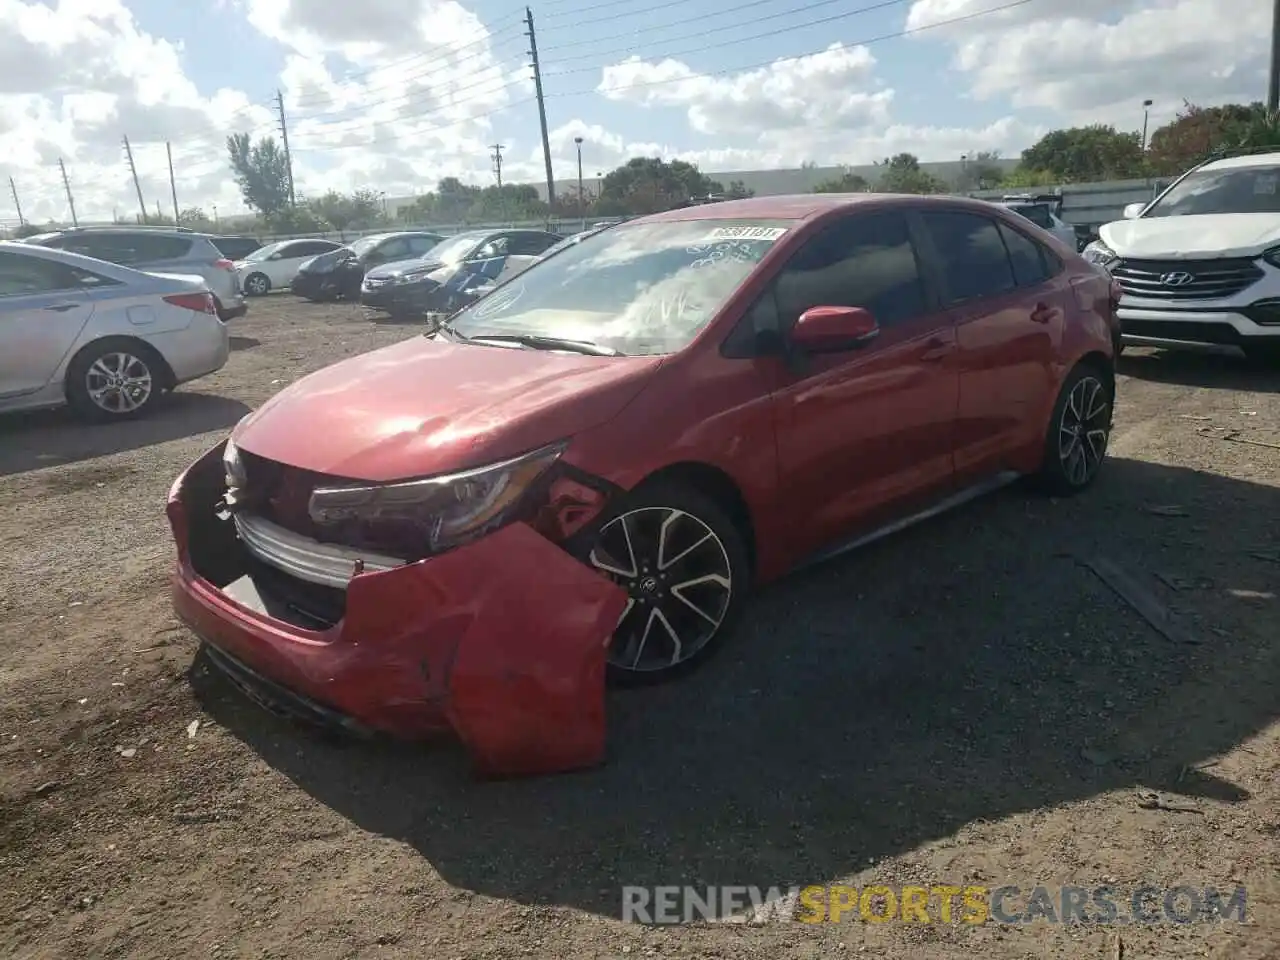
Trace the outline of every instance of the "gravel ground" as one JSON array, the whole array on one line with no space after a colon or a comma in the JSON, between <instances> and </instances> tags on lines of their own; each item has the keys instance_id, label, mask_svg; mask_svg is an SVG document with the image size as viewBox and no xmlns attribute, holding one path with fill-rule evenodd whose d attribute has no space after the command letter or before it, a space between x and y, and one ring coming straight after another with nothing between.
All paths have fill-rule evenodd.
<instances>
[{"instance_id":1,"label":"gravel ground","mask_svg":"<svg viewBox=\"0 0 1280 960\"><path fill-rule=\"evenodd\" d=\"M610 763L591 773L530 781L472 783L456 747L358 746L327 741L258 712L201 667L194 639L171 616L165 588L172 553L162 503L173 477L245 413L301 374L414 333L405 327L371 324L348 307L303 305L286 296L255 301L224 371L181 390L149 420L107 429L80 428L60 413L0 421L0 920L0 955L18 957L613 957L622 955L781 958L857 955L923 958L1280 958L1280 378L1225 356L1135 352L1124 359L1112 456L1101 483L1085 497L1055 503L1010 490L771 588L756 599L741 636L705 669L675 685L612 697ZM621 885L752 884L764 887L832 883L933 884L1248 887L1248 922L1186 925L710 924L652 927L620 923ZM1139 614L1145 596L1149 615L1169 619L1161 633Z\"/></svg>"}]
</instances>

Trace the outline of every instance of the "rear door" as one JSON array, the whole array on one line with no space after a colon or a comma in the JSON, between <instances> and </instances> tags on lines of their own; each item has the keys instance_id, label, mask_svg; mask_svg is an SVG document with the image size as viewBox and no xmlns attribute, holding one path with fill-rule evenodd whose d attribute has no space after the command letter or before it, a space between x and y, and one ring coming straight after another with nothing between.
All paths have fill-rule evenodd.
<instances>
[{"instance_id":1,"label":"rear door","mask_svg":"<svg viewBox=\"0 0 1280 960\"><path fill-rule=\"evenodd\" d=\"M1061 261L1043 245L998 217L958 209L923 211L920 217L938 268L943 300L954 318L959 353L959 403L956 421L956 481L962 483L1010 468L1017 453L1029 443L1042 443L1040 411L1053 387L1053 364L1057 346L1062 340L1070 292L1065 283Z\"/></svg>"},{"instance_id":2,"label":"rear door","mask_svg":"<svg viewBox=\"0 0 1280 960\"><path fill-rule=\"evenodd\" d=\"M92 315L94 304L90 291L116 282L52 261L0 250L0 397L11 397L35 392L49 383Z\"/></svg>"},{"instance_id":3,"label":"rear door","mask_svg":"<svg viewBox=\"0 0 1280 960\"><path fill-rule=\"evenodd\" d=\"M899 210L853 214L825 228L805 243L782 269L757 309L776 310L778 330L785 336L805 310L817 306L859 306L870 310L882 328L878 336L858 350L805 357L798 365L779 361L775 401L778 411L778 445L786 510L799 554L811 552L877 526L949 489L952 479L952 441L958 389L953 321L948 313L940 310L916 245L907 211Z\"/></svg>"}]
</instances>

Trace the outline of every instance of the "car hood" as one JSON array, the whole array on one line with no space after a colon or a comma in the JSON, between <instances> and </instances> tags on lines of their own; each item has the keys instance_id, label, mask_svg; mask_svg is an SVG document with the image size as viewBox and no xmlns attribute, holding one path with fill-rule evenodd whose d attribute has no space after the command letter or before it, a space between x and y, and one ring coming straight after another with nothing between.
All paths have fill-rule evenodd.
<instances>
[{"instance_id":1,"label":"car hood","mask_svg":"<svg viewBox=\"0 0 1280 960\"><path fill-rule=\"evenodd\" d=\"M397 261L381 265L367 272L366 276L374 279L389 278L399 276L409 272L427 272L443 265L440 261L427 258L416 258L407 260Z\"/></svg>"},{"instance_id":2,"label":"car hood","mask_svg":"<svg viewBox=\"0 0 1280 960\"><path fill-rule=\"evenodd\" d=\"M1263 213L1198 215L1140 218L1109 223L1100 228L1099 235L1103 242L1119 256L1148 259L1164 259L1168 260L1255 256L1273 246L1280 245L1280 215Z\"/></svg>"},{"instance_id":3,"label":"car hood","mask_svg":"<svg viewBox=\"0 0 1280 960\"><path fill-rule=\"evenodd\" d=\"M545 351L459 343L418 337L330 366L295 382L242 421L232 433L234 444L258 456L328 475L378 482L432 475L484 465L566 438L611 419L636 396L662 361L662 357L597 357Z\"/></svg>"}]
</instances>

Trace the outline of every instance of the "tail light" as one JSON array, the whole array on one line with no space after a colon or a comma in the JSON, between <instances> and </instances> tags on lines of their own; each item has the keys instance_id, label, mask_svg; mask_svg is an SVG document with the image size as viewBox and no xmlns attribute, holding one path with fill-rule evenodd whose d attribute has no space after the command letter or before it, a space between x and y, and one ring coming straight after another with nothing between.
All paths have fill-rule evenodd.
<instances>
[{"instance_id":1,"label":"tail light","mask_svg":"<svg viewBox=\"0 0 1280 960\"><path fill-rule=\"evenodd\" d=\"M176 294L163 297L164 301L177 307L211 315L216 315L216 308L213 295L209 292L197 293Z\"/></svg>"},{"instance_id":2,"label":"tail light","mask_svg":"<svg viewBox=\"0 0 1280 960\"><path fill-rule=\"evenodd\" d=\"M215 260L214 266L221 269L234 272L234 262L225 258Z\"/></svg>"}]
</instances>

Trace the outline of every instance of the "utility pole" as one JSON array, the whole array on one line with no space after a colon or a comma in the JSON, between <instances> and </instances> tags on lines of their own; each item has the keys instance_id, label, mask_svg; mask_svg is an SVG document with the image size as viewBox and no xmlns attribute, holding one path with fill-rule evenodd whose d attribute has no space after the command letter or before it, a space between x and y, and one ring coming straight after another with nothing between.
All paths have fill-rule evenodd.
<instances>
[{"instance_id":1,"label":"utility pole","mask_svg":"<svg viewBox=\"0 0 1280 960\"><path fill-rule=\"evenodd\" d=\"M290 207L296 207L296 201L294 181L287 129L287 123L282 92L278 88L276 100L278 109L280 130L282 137L287 173Z\"/></svg>"},{"instance_id":2,"label":"utility pole","mask_svg":"<svg viewBox=\"0 0 1280 960\"><path fill-rule=\"evenodd\" d=\"M504 148L503 144L500 143L492 145L493 153L491 156L494 166L497 186L501 190L502 184L502 152Z\"/></svg>"},{"instance_id":3,"label":"utility pole","mask_svg":"<svg viewBox=\"0 0 1280 960\"><path fill-rule=\"evenodd\" d=\"M135 187L141 216L140 224L145 224L147 221L147 213L133 156L130 144L126 134L123 138L123 143L127 160Z\"/></svg>"},{"instance_id":4,"label":"utility pole","mask_svg":"<svg viewBox=\"0 0 1280 960\"><path fill-rule=\"evenodd\" d=\"M63 159L60 157L58 161L70 210L71 217L74 227L78 227L78 222L71 188Z\"/></svg>"},{"instance_id":5,"label":"utility pole","mask_svg":"<svg viewBox=\"0 0 1280 960\"><path fill-rule=\"evenodd\" d=\"M539 114L544 155L548 207L555 207L555 189L549 140L548 128L539 59L537 51L534 23L531 8L526 7L526 34L529 38L531 63ZM1276 1L1280 10L1280 0Z\"/></svg>"},{"instance_id":6,"label":"utility pole","mask_svg":"<svg viewBox=\"0 0 1280 960\"><path fill-rule=\"evenodd\" d=\"M1268 108L1273 114L1280 109L1280 0L1274 0L1273 7L1273 25L1271 39L1271 53L1268 98Z\"/></svg>"},{"instance_id":7,"label":"utility pole","mask_svg":"<svg viewBox=\"0 0 1280 960\"><path fill-rule=\"evenodd\" d=\"M179 226L179 210L177 197L171 146L170 142L166 140L166 151L167 155L174 216L174 222L175 226Z\"/></svg>"},{"instance_id":8,"label":"utility pole","mask_svg":"<svg viewBox=\"0 0 1280 960\"><path fill-rule=\"evenodd\" d=\"M9 183L13 200L18 216L20 226L25 226L26 222L23 215L14 179L10 176Z\"/></svg>"}]
</instances>

